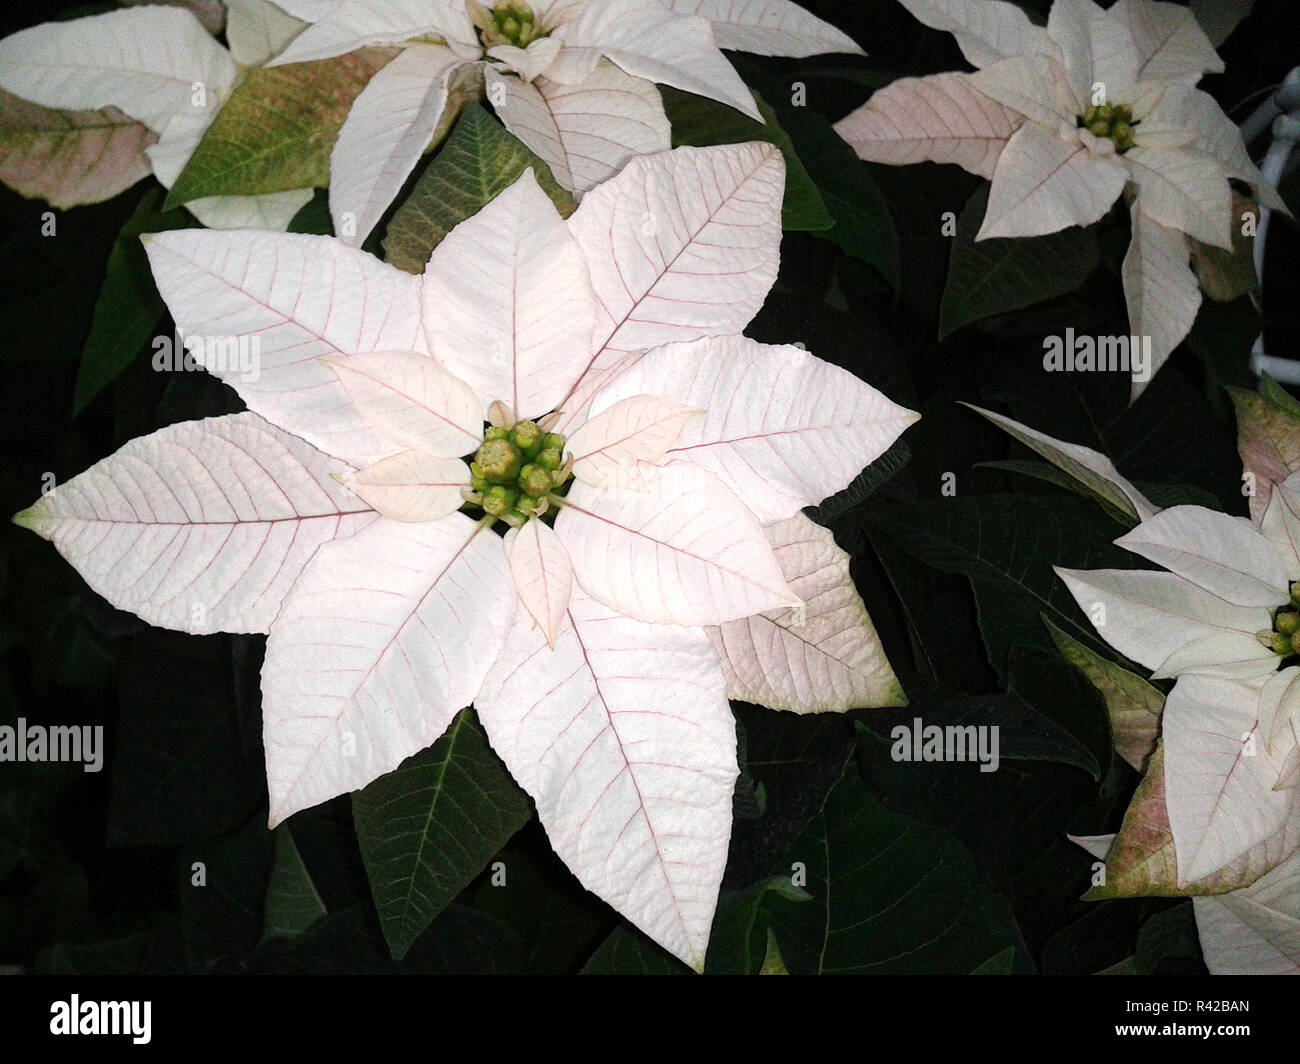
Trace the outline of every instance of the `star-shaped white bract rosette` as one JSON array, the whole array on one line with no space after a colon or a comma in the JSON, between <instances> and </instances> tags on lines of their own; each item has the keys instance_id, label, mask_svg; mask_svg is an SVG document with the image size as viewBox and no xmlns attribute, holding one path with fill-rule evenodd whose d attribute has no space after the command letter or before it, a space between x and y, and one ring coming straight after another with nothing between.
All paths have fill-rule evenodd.
<instances>
[{"instance_id":1,"label":"star-shaped white bract rosette","mask_svg":"<svg viewBox=\"0 0 1300 1064\"><path fill-rule=\"evenodd\" d=\"M720 46L771 55L804 56L826 52L861 52L848 37L788 0L511 0L493 5L466 0L277 0L286 11L312 24L274 61L280 64L327 58L371 44L398 45L404 50L372 79L353 105L331 154L330 202L336 234L359 247L383 215L418 162L443 118L455 79L480 72L490 101L506 127L547 163L561 186L580 194L616 173L630 157L669 149L670 130L656 82L721 101L761 121L751 94L720 50Z\"/></svg>"},{"instance_id":2,"label":"star-shaped white bract rosette","mask_svg":"<svg viewBox=\"0 0 1300 1064\"><path fill-rule=\"evenodd\" d=\"M1211 96L1193 87L1204 73L1222 71L1222 62L1186 7L1154 0L1119 0L1106 11L1090 0L1054 0L1046 27L1034 26L1020 8L1001 0L900 0L922 23L954 34L964 55L979 71L902 79L875 93L866 105L839 122L836 128L865 160L899 165L928 160L955 164L992 181L985 218L976 239L1038 236L1097 221L1122 193L1131 196L1132 239L1122 270L1132 332L1151 339L1153 368L1158 368L1191 328L1201 299L1186 237L1229 250L1234 224L1229 178L1247 182L1267 206L1285 209L1249 158L1239 132ZM1135 396L1145 383L1134 379Z\"/></svg>"},{"instance_id":3,"label":"star-shaped white bract rosette","mask_svg":"<svg viewBox=\"0 0 1300 1064\"><path fill-rule=\"evenodd\" d=\"M1163 677L1178 677L1162 716L1166 800L1181 887L1202 880L1228 865L1243 863L1264 871L1291 857L1300 845L1300 667L1296 664L1300 646L1300 473L1275 488L1257 529L1250 521L1197 506L1176 506L1157 513L1115 542L1169 570L1057 570L1076 600L1109 645Z\"/></svg>"},{"instance_id":4,"label":"star-shaped white bract rosette","mask_svg":"<svg viewBox=\"0 0 1300 1064\"><path fill-rule=\"evenodd\" d=\"M234 54L216 42L191 11L171 6L135 7L67 21L44 23L0 39L0 89L45 108L93 113L81 118L73 114L71 124L102 130L95 139L85 139L68 180L56 187L59 207L99 201L115 195L151 171L166 188L174 184L217 112L240 80L240 65L255 62L278 50L300 26L263 0L235 0L230 5L229 37ZM252 227L283 230L313 194L309 188L251 196L207 197L185 205L205 226L228 229ZM38 184L43 195L51 195L48 179ZM133 120L130 124L114 124L113 115ZM112 109L94 120L100 109Z\"/></svg>"},{"instance_id":5,"label":"star-shaped white bract rosette","mask_svg":"<svg viewBox=\"0 0 1300 1064\"><path fill-rule=\"evenodd\" d=\"M171 427L135 442L41 500L18 520L52 540L101 595L151 622L188 631L270 631L263 674L264 732L272 821L364 785L435 741L460 708L473 702L495 749L532 797L555 849L584 883L687 963L701 966L727 851L737 761L728 695L803 713L900 703L903 698L833 538L799 512L847 484L917 418L850 374L796 347L762 345L740 335L777 275L784 162L772 145L748 144L644 156L590 194L566 223L529 172L437 246L422 277L411 276L328 237L177 231L148 238L148 251L159 289L186 336L260 336L262 363L258 380L223 372L251 412ZM490 527L497 516L511 526L503 539Z\"/></svg>"}]
</instances>

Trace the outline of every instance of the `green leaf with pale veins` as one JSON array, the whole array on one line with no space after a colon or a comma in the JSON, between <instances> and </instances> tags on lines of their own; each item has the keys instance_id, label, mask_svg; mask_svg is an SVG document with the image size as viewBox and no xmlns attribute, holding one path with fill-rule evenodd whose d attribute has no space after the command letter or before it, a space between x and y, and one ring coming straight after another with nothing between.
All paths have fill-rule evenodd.
<instances>
[{"instance_id":1,"label":"green leaf with pale veins","mask_svg":"<svg viewBox=\"0 0 1300 1064\"><path fill-rule=\"evenodd\" d=\"M794 231L820 231L830 229L834 221L788 135L778 120L776 112L755 92L755 103L765 122L758 123L731 107L695 94L660 85L664 106L672 128L673 147L688 146L697 147L758 141L770 143L780 149L785 159L787 171L782 223L783 229Z\"/></svg>"},{"instance_id":2,"label":"green leaf with pale veins","mask_svg":"<svg viewBox=\"0 0 1300 1064\"><path fill-rule=\"evenodd\" d=\"M288 826L283 824L275 830L276 846L265 904L263 941L278 937L295 937L310 926L327 911L304 863Z\"/></svg>"},{"instance_id":3,"label":"green leaf with pale veins","mask_svg":"<svg viewBox=\"0 0 1300 1064\"><path fill-rule=\"evenodd\" d=\"M390 221L383 244L387 262L410 273L421 274L433 250L454 226L475 214L516 180L529 167L563 218L567 217L577 208L570 194L556 183L548 166L501 126L477 103L466 107L449 138Z\"/></svg>"},{"instance_id":4,"label":"green leaf with pale veins","mask_svg":"<svg viewBox=\"0 0 1300 1064\"><path fill-rule=\"evenodd\" d=\"M95 305L90 333L82 353L74 395L73 416L78 414L133 361L150 338L165 309L152 277L145 252L139 238L142 234L191 227L194 219L182 209L162 211L163 190L155 188L146 193L120 233L110 254L105 278Z\"/></svg>"},{"instance_id":5,"label":"green leaf with pale veins","mask_svg":"<svg viewBox=\"0 0 1300 1064\"><path fill-rule=\"evenodd\" d=\"M975 240L987 207L988 185L982 185L967 203L958 220L952 244L948 277L940 310L940 340L969 323L994 315L1020 309L1077 290L1101 260L1094 227L1072 227L1042 237Z\"/></svg>"},{"instance_id":6,"label":"green leaf with pale veins","mask_svg":"<svg viewBox=\"0 0 1300 1064\"><path fill-rule=\"evenodd\" d=\"M849 770L827 801L826 806L788 853L785 868L799 861L806 869L806 888L813 900L796 904L780 901L772 906L772 929L781 944L782 955L791 974L873 973L886 974L963 974L1011 949L1013 973L1033 971L1007 901L984 884L968 851L947 833L887 810L854 770Z\"/></svg>"},{"instance_id":7,"label":"green leaf with pale veins","mask_svg":"<svg viewBox=\"0 0 1300 1064\"><path fill-rule=\"evenodd\" d=\"M1058 627L1086 645L1098 645L1096 635L1052 566L1081 569L1134 567L1135 557L1112 544L1114 526L1091 502L1067 496L975 495L935 499L871 509L864 515L873 539L882 532L900 549L943 572L963 574L970 579L978 610L979 625L993 668L1005 676L1009 649L1018 643L1054 652L1056 647L1041 624L1040 615L1046 613Z\"/></svg>"},{"instance_id":8,"label":"green leaf with pale veins","mask_svg":"<svg viewBox=\"0 0 1300 1064\"><path fill-rule=\"evenodd\" d=\"M212 196L252 195L328 185L331 153L339 131L356 97L393 53L387 49L368 48L327 60L253 69L224 104L172 188L165 208Z\"/></svg>"},{"instance_id":9,"label":"green leaf with pale veins","mask_svg":"<svg viewBox=\"0 0 1300 1064\"><path fill-rule=\"evenodd\" d=\"M394 956L400 959L443 908L469 883L530 817L529 802L491 748L472 710L461 711L437 743L353 795L353 810L359 844L384 933Z\"/></svg>"}]
</instances>

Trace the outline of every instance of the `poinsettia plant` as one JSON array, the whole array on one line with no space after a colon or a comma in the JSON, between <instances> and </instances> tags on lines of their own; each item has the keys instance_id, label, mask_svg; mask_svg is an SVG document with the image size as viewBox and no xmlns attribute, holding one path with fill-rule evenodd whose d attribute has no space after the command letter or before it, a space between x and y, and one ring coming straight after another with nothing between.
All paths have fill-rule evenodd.
<instances>
[{"instance_id":1,"label":"poinsettia plant","mask_svg":"<svg viewBox=\"0 0 1300 1064\"><path fill-rule=\"evenodd\" d=\"M809 0L107 0L89 7L42 0L0 13L0 284L8 298L1 492L16 520L0 536L0 965L45 972L1277 973L1299 971L1300 412L1286 358L1295 172L1264 147L1272 114L1295 102L1287 1L907 0L866 5Z\"/></svg>"},{"instance_id":2,"label":"poinsettia plant","mask_svg":"<svg viewBox=\"0 0 1300 1064\"><path fill-rule=\"evenodd\" d=\"M836 126L863 159L899 165L927 160L958 165L991 181L987 206L975 239L1042 236L1098 221L1122 195L1131 215L1131 239L1122 272L1132 334L1150 339L1152 365L1134 376L1135 395L1190 331L1201 301L1188 240L1231 251L1235 229L1254 230L1254 217L1235 211L1229 178L1245 182L1265 206L1285 208L1248 156L1239 131L1210 95L1194 87L1203 74L1222 70L1223 64L1188 8L1155 0L1121 0L1105 10L1091 0L1054 0L1045 27L1033 24L1022 9L1001 0L900 0L921 22L952 33L974 73L949 73L896 80Z\"/></svg>"},{"instance_id":3,"label":"poinsettia plant","mask_svg":"<svg viewBox=\"0 0 1300 1064\"><path fill-rule=\"evenodd\" d=\"M1104 642L1158 679L1176 679L1166 698L1121 665L1083 656L1075 642L1067 655L1108 693L1115 741L1124 758L1145 774L1117 834L1076 839L1106 864L1097 896L1192 895L1206 960L1214 972L1280 972L1294 969L1295 936L1289 928L1300 913L1300 885L1295 874L1300 838L1300 521L1300 471L1267 485L1267 503L1255 521L1194 504L1158 508L1121 475L1104 455L1051 437L1005 417L980 411L1137 524L1114 543L1166 570L1129 569L1056 570ZM1264 406L1264 418L1249 414L1253 396L1241 396L1243 440L1278 420L1278 410ZM1254 470L1244 479L1254 495Z\"/></svg>"},{"instance_id":4,"label":"poinsettia plant","mask_svg":"<svg viewBox=\"0 0 1300 1064\"><path fill-rule=\"evenodd\" d=\"M178 324L201 337L218 327L261 338L262 372L255 381L231 375L250 412L162 429L52 491L16 519L53 543L113 605L186 632L270 631L262 687L271 822L364 785L437 740L461 707L473 702L494 747L534 801L556 851L585 884L688 964L701 968L726 856L737 764L728 695L805 713L906 702L830 536L799 512L845 487L917 418L870 386L798 348L764 346L739 335L776 274L783 160L771 146L673 151L633 162L564 221L529 172L440 243L419 279L324 237L173 232L148 239L155 276Z\"/></svg>"}]
</instances>

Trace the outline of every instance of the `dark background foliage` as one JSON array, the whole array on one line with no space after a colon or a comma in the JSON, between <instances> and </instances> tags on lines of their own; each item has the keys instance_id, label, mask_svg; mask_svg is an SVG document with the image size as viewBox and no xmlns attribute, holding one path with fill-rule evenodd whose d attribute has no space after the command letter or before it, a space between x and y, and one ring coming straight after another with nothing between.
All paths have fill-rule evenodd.
<instances>
[{"instance_id":1,"label":"dark background foliage","mask_svg":"<svg viewBox=\"0 0 1300 1064\"><path fill-rule=\"evenodd\" d=\"M1161 502L1185 499L1244 513L1227 384L1251 386L1245 360L1259 320L1249 296L1205 305L1191 337L1134 406L1117 374L1044 374L1041 338L1066 329L1113 335L1128 332L1118 273L1128 224L1119 213L1061 238L1042 267L1009 248L972 261L980 182L954 167L881 168L846 159L827 127L895 76L964 68L950 37L923 28L892 0L805 3L849 32L872 56L785 61L737 57L737 66L769 104L815 189L796 207L834 228L786 234L780 279L749 333L762 341L801 342L925 415L855 488L815 513L854 556L854 575L912 702L908 708L803 718L738 704L744 771L709 970L756 971L772 931L790 971L1093 973L1108 968L1163 973L1203 973L1189 902L1137 899L1084 903L1092 861L1065 836L1113 831L1138 777L1113 755L1101 698L1057 656L1040 614L1096 647L1091 631L1049 568L1130 564L1109 542L1121 531L1094 503L995 462L1029 456L957 400L999 409L1043 431L1102 450ZM575 883L467 715L449 739L358 800L335 799L268 833L258 690L263 638L166 633L111 608L43 540L8 524L0 528L0 721L105 726L106 769L89 774L74 766L0 764L0 963L48 972L671 972L681 968ZM0 290L5 301L0 511L11 515L34 501L48 473L62 483L133 438L174 422L239 410L235 394L203 373L154 373L147 345L114 343L139 331L95 308L104 277L117 286L117 308L147 318L147 336L171 333L125 227L135 214L152 225L188 224L184 213L159 216L160 193L147 181L110 202L57 214L57 236L41 235L43 206L0 189ZM485 805L457 829L473 839L474 867L425 868L438 914L373 899L366 865L386 857L386 804L440 765L489 788ZM1203 82L1238 121L1296 60L1291 0L1262 0L1222 47L1228 72ZM916 718L1001 725L1003 765L990 775L969 764L897 764L889 758L889 728ZM680 142L706 142L721 120L669 98ZM73 409L92 346L116 354L107 386ZM4 10L2 32L88 9L48 2ZM1282 349L1294 335L1294 301L1270 291L1270 325ZM1294 292L1295 269L1279 250L1269 285ZM945 285L962 270L993 280L978 299L967 284ZM944 211L965 219L957 238L941 235ZM806 86L807 107L791 106L793 84ZM789 885L796 861L807 873L801 891Z\"/></svg>"}]
</instances>

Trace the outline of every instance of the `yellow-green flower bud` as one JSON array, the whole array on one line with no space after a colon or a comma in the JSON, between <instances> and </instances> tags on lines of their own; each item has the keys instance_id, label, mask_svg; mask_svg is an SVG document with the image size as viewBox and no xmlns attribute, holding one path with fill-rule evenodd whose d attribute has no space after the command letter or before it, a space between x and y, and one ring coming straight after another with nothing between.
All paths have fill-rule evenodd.
<instances>
[{"instance_id":1,"label":"yellow-green flower bud","mask_svg":"<svg viewBox=\"0 0 1300 1064\"><path fill-rule=\"evenodd\" d=\"M475 472L490 481L500 484L512 479L517 475L523 463L520 449L507 439L494 439L485 441L476 454L474 463L478 468Z\"/></svg>"},{"instance_id":2,"label":"yellow-green flower bud","mask_svg":"<svg viewBox=\"0 0 1300 1064\"><path fill-rule=\"evenodd\" d=\"M549 471L553 471L559 469L563 461L562 450L552 447L540 450L534 459L535 464Z\"/></svg>"},{"instance_id":3,"label":"yellow-green flower bud","mask_svg":"<svg viewBox=\"0 0 1300 1064\"><path fill-rule=\"evenodd\" d=\"M551 471L546 469L539 465L530 464L523 467L518 478L519 487L528 495L538 498L547 495L553 486Z\"/></svg>"},{"instance_id":4,"label":"yellow-green flower bud","mask_svg":"<svg viewBox=\"0 0 1300 1064\"><path fill-rule=\"evenodd\" d=\"M1276 631L1288 636L1293 636L1300 628L1300 612L1292 610L1280 609L1276 615L1274 625Z\"/></svg>"},{"instance_id":5,"label":"yellow-green flower bud","mask_svg":"<svg viewBox=\"0 0 1300 1064\"><path fill-rule=\"evenodd\" d=\"M496 517L502 517L513 510L520 494L517 490L499 485L495 485L483 497L482 507L486 514Z\"/></svg>"},{"instance_id":6,"label":"yellow-green flower bud","mask_svg":"<svg viewBox=\"0 0 1300 1064\"><path fill-rule=\"evenodd\" d=\"M540 450L544 434L534 421L521 421L516 424L511 432L511 439L526 457L530 458Z\"/></svg>"}]
</instances>

